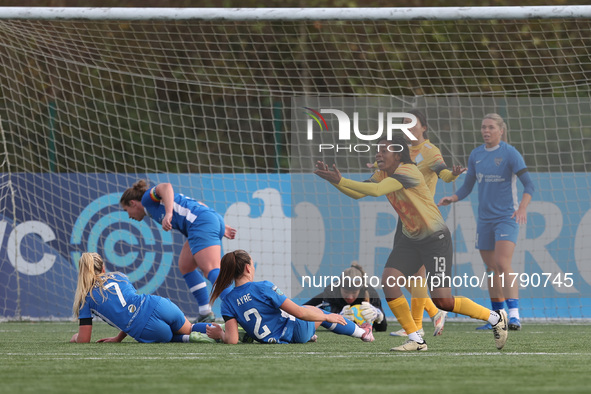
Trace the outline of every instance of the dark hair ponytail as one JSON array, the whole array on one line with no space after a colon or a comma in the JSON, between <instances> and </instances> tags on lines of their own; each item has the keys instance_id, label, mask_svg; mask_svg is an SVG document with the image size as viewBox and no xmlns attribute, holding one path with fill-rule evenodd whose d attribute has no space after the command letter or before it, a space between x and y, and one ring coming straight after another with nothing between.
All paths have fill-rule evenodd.
<instances>
[{"instance_id":1,"label":"dark hair ponytail","mask_svg":"<svg viewBox=\"0 0 591 394\"><path fill-rule=\"evenodd\" d=\"M232 282L239 278L243 275L245 266L251 262L251 256L245 251L240 249L225 254L222 258L220 264L220 271L218 277L214 283L213 286L210 297L210 304L213 304L215 300L219 297L222 292L232 284Z\"/></svg>"}]
</instances>

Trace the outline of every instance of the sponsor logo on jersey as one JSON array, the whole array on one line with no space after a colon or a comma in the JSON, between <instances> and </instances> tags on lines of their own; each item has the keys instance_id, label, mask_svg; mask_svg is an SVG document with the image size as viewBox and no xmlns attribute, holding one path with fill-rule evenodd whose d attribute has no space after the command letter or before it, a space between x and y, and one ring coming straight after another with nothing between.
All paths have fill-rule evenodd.
<instances>
[{"instance_id":1,"label":"sponsor logo on jersey","mask_svg":"<svg viewBox=\"0 0 591 394\"><path fill-rule=\"evenodd\" d=\"M272 288L272 290L278 294L279 295L284 295L284 294L275 284Z\"/></svg>"}]
</instances>

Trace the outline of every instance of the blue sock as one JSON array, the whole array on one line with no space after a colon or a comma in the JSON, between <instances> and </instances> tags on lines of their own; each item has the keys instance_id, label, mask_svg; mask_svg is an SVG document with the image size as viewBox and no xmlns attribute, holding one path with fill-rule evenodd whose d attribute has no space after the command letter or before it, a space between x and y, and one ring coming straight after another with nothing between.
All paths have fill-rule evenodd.
<instances>
[{"instance_id":1,"label":"blue sock","mask_svg":"<svg viewBox=\"0 0 591 394\"><path fill-rule=\"evenodd\" d=\"M347 319L345 319L347 323L346 325L342 325L337 323L323 322L322 321L321 326L337 334L342 335L346 335L350 336L354 333L357 326L355 323ZM330 314L329 312L323 311L326 314Z\"/></svg>"},{"instance_id":2,"label":"blue sock","mask_svg":"<svg viewBox=\"0 0 591 394\"><path fill-rule=\"evenodd\" d=\"M192 332L200 332L205 334L208 323L196 323L192 325ZM188 340L189 335L179 334L173 334L173 336L171 340L171 342L184 342L184 338L186 337L187 342Z\"/></svg>"},{"instance_id":3,"label":"blue sock","mask_svg":"<svg viewBox=\"0 0 591 394\"><path fill-rule=\"evenodd\" d=\"M505 301L507 305L508 309L518 309L519 307L519 299L506 299Z\"/></svg>"},{"instance_id":4,"label":"blue sock","mask_svg":"<svg viewBox=\"0 0 591 394\"><path fill-rule=\"evenodd\" d=\"M197 269L182 276L183 277L191 293L192 293L201 309L204 306L208 306L209 302L209 298L207 290L207 286L204 277Z\"/></svg>"},{"instance_id":5,"label":"blue sock","mask_svg":"<svg viewBox=\"0 0 591 394\"><path fill-rule=\"evenodd\" d=\"M220 269L218 268L214 268L216 269L213 269L209 272L207 277L209 281L213 284L217 279L219 275ZM229 286L221 293L219 298L222 299L232 290L232 286Z\"/></svg>"},{"instance_id":6,"label":"blue sock","mask_svg":"<svg viewBox=\"0 0 591 394\"><path fill-rule=\"evenodd\" d=\"M171 342L183 342L183 339L184 335L180 334L173 334L173 336L171 340Z\"/></svg>"},{"instance_id":7,"label":"blue sock","mask_svg":"<svg viewBox=\"0 0 591 394\"><path fill-rule=\"evenodd\" d=\"M210 324L208 323L196 323L192 325L192 332L197 332L206 333L206 327Z\"/></svg>"},{"instance_id":8,"label":"blue sock","mask_svg":"<svg viewBox=\"0 0 591 394\"><path fill-rule=\"evenodd\" d=\"M220 270L219 268L215 268L211 270L210 270L207 276L207 279L213 284L219 275Z\"/></svg>"},{"instance_id":9,"label":"blue sock","mask_svg":"<svg viewBox=\"0 0 591 394\"><path fill-rule=\"evenodd\" d=\"M491 301L492 309L493 311L500 310L504 309L504 302L499 302Z\"/></svg>"}]
</instances>

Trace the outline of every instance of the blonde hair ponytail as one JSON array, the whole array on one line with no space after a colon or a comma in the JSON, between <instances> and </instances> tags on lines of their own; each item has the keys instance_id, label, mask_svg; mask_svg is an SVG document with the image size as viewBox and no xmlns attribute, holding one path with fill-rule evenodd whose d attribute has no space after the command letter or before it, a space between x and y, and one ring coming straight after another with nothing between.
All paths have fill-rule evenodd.
<instances>
[{"instance_id":1,"label":"blonde hair ponytail","mask_svg":"<svg viewBox=\"0 0 591 394\"><path fill-rule=\"evenodd\" d=\"M76 319L79 315L79 311L84 305L86 296L87 296L94 286L100 286L102 291L102 284L105 282L106 278L103 274L104 263L102 257L97 253L83 253L78 262L78 279L73 306L73 312Z\"/></svg>"}]
</instances>

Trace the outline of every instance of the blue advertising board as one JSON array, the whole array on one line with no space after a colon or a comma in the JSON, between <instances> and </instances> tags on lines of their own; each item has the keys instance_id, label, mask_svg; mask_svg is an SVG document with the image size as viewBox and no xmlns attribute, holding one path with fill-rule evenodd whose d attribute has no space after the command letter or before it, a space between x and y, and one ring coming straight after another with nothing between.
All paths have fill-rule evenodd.
<instances>
[{"instance_id":1,"label":"blue advertising board","mask_svg":"<svg viewBox=\"0 0 591 394\"><path fill-rule=\"evenodd\" d=\"M311 174L228 174L202 175L180 174L11 174L15 191L15 205L5 197L0 222L0 297L0 316L11 318L17 315L38 318L69 318L76 284L76 264L81 252L95 251L104 256L109 270L125 272L141 292L158 294L172 299L189 316L197 316L197 307L177 267L177 258L185 238L177 232L166 232L148 217L141 222L131 221L118 204L122 191L138 179L147 178L153 183L170 182L176 190L205 202L224 216L227 223L239 230L236 240L223 240L223 250L245 249L251 252L257 266L257 279L273 280L299 303L322 291L321 281L303 282L303 276L319 278L337 275L353 261L359 261L378 287L384 263L391 249L396 222L395 213L385 198L350 199L325 182ZM537 190L528 210L528 224L522 227L513 260L514 270L523 275L505 280L519 282L523 317L591 318L591 242L587 241L591 232L591 176L583 173L532 173ZM455 294L467 296L488 305L483 262L474 246L478 201L476 190L465 200L441 211L454 236L455 254L453 284ZM435 200L453 193L454 185L440 182ZM367 174L344 174L358 180L367 178Z\"/></svg>"}]
</instances>

